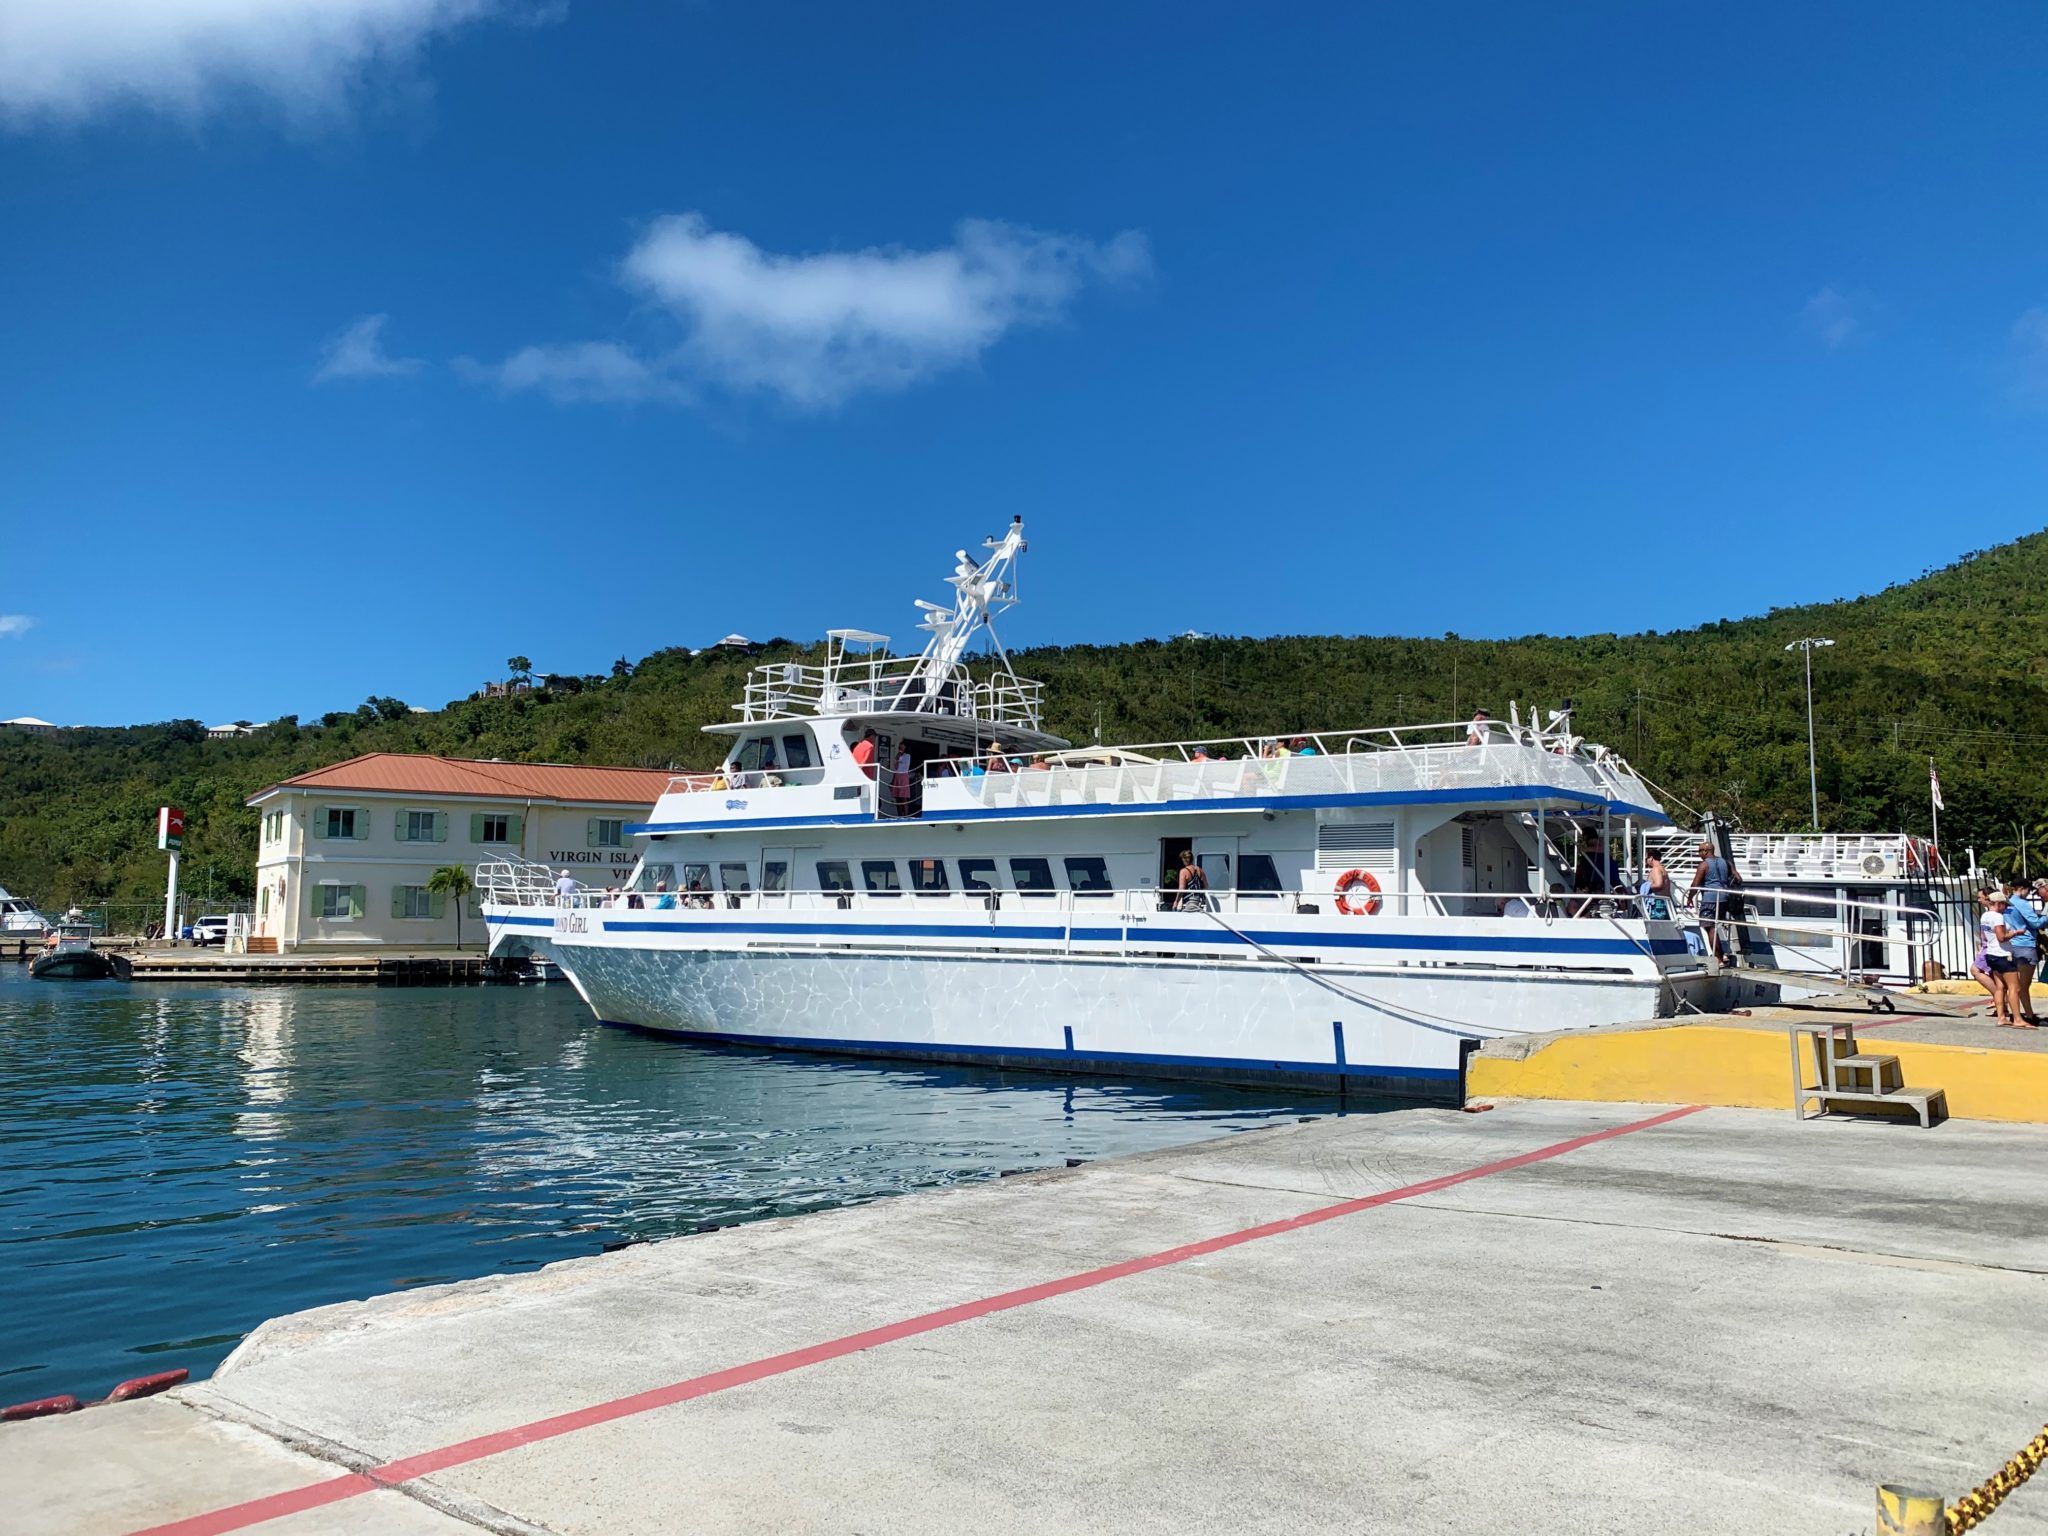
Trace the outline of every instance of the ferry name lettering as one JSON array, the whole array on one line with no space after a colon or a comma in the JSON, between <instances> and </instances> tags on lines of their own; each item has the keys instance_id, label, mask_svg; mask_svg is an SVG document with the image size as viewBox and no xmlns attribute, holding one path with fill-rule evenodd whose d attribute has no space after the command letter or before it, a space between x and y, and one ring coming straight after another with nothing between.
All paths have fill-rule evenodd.
<instances>
[{"instance_id":1,"label":"ferry name lettering","mask_svg":"<svg viewBox=\"0 0 2048 1536\"><path fill-rule=\"evenodd\" d=\"M582 912L572 911L558 911L555 916L555 928L557 932L574 933L587 933L587 918Z\"/></svg>"}]
</instances>

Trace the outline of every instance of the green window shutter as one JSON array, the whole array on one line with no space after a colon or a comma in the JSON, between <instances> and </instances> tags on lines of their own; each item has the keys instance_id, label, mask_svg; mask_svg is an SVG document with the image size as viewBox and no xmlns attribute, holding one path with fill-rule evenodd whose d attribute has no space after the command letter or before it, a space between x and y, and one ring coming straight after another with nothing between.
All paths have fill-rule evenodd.
<instances>
[{"instance_id":1,"label":"green window shutter","mask_svg":"<svg viewBox=\"0 0 2048 1536\"><path fill-rule=\"evenodd\" d=\"M349 886L349 916L353 919L359 919L363 917L365 910L366 887L361 885Z\"/></svg>"},{"instance_id":2,"label":"green window shutter","mask_svg":"<svg viewBox=\"0 0 2048 1536\"><path fill-rule=\"evenodd\" d=\"M401 919L405 917L405 887L395 885L392 889L392 905L391 916L395 919Z\"/></svg>"},{"instance_id":3,"label":"green window shutter","mask_svg":"<svg viewBox=\"0 0 2048 1536\"><path fill-rule=\"evenodd\" d=\"M316 883L309 883L306 888L307 900L307 914L310 919L317 920L321 917L322 887Z\"/></svg>"},{"instance_id":4,"label":"green window shutter","mask_svg":"<svg viewBox=\"0 0 2048 1536\"><path fill-rule=\"evenodd\" d=\"M432 918L439 920L445 915L445 893L439 892L430 892L430 911Z\"/></svg>"},{"instance_id":5,"label":"green window shutter","mask_svg":"<svg viewBox=\"0 0 2048 1536\"><path fill-rule=\"evenodd\" d=\"M586 847L598 847L599 831L599 818L592 817L587 820L586 829Z\"/></svg>"},{"instance_id":6,"label":"green window shutter","mask_svg":"<svg viewBox=\"0 0 2048 1536\"><path fill-rule=\"evenodd\" d=\"M473 813L470 818L470 840L473 844L482 842L484 817L481 813Z\"/></svg>"},{"instance_id":7,"label":"green window shutter","mask_svg":"<svg viewBox=\"0 0 2048 1536\"><path fill-rule=\"evenodd\" d=\"M327 835L327 825L328 819L326 807L317 806L313 808L312 823L312 831L315 838L325 839Z\"/></svg>"},{"instance_id":8,"label":"green window shutter","mask_svg":"<svg viewBox=\"0 0 2048 1536\"><path fill-rule=\"evenodd\" d=\"M524 820L523 815L510 815L507 819L507 842L515 845L523 842Z\"/></svg>"},{"instance_id":9,"label":"green window shutter","mask_svg":"<svg viewBox=\"0 0 2048 1536\"><path fill-rule=\"evenodd\" d=\"M373 835L373 810L368 807L357 808L355 821L356 833L356 840L370 840Z\"/></svg>"},{"instance_id":10,"label":"green window shutter","mask_svg":"<svg viewBox=\"0 0 2048 1536\"><path fill-rule=\"evenodd\" d=\"M409 841L408 824L408 812L400 808L395 814L394 835L396 840L402 842Z\"/></svg>"},{"instance_id":11,"label":"green window shutter","mask_svg":"<svg viewBox=\"0 0 2048 1536\"><path fill-rule=\"evenodd\" d=\"M446 842L448 835L448 818L446 812L434 812L434 840L437 844Z\"/></svg>"}]
</instances>

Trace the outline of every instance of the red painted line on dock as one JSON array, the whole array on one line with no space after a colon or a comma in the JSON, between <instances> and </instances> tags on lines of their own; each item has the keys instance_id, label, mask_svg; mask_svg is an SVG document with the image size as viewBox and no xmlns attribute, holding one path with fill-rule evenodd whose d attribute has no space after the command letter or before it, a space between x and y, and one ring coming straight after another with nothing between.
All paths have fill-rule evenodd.
<instances>
[{"instance_id":1,"label":"red painted line on dock","mask_svg":"<svg viewBox=\"0 0 2048 1536\"><path fill-rule=\"evenodd\" d=\"M560 1436L767 1379L886 1344L1173 1265L1548 1160L1602 1142L1670 1123L1705 1108L1694 1104L1420 1182L935 1311L391 1461L371 1469L139 1530L130 1536L220 1536Z\"/></svg>"}]
</instances>

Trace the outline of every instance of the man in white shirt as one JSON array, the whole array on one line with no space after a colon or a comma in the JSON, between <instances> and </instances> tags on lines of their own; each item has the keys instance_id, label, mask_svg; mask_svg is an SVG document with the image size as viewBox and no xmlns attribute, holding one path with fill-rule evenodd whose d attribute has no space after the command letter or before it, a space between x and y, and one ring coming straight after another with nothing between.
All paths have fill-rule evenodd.
<instances>
[{"instance_id":1,"label":"man in white shirt","mask_svg":"<svg viewBox=\"0 0 2048 1536\"><path fill-rule=\"evenodd\" d=\"M554 884L558 905L571 906L579 885L564 869L559 875Z\"/></svg>"},{"instance_id":2,"label":"man in white shirt","mask_svg":"<svg viewBox=\"0 0 2048 1536\"><path fill-rule=\"evenodd\" d=\"M1491 736L1492 722L1487 711L1479 709L1468 724L1467 746L1483 746L1487 744Z\"/></svg>"}]
</instances>

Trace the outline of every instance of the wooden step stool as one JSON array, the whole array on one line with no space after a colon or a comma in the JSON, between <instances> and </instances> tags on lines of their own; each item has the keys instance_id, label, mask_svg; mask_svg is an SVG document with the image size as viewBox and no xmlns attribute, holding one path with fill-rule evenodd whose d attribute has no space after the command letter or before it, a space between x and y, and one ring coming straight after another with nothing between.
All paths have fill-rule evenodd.
<instances>
[{"instance_id":1,"label":"wooden step stool","mask_svg":"<svg viewBox=\"0 0 2048 1536\"><path fill-rule=\"evenodd\" d=\"M1913 1111L1924 1128L1948 1118L1943 1089L1906 1089L1898 1056L1886 1054L1867 1054L1859 1050L1851 1023L1799 1023L1789 1026L1795 1116L1802 1120L1821 1117L1838 1108L1855 1114L1867 1106ZM1806 1105L1816 1101L1820 1108L1810 1116ZM1810 1054L1813 1082L1808 1082L1806 1068Z\"/></svg>"}]
</instances>

